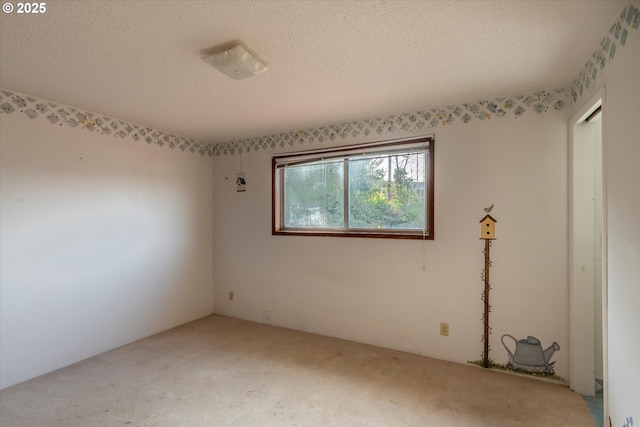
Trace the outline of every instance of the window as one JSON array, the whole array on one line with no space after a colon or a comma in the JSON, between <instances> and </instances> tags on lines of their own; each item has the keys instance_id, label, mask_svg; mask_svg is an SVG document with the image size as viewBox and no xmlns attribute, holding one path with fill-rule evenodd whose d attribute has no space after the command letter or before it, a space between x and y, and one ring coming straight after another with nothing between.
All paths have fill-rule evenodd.
<instances>
[{"instance_id":1,"label":"window","mask_svg":"<svg viewBox=\"0 0 640 427\"><path fill-rule=\"evenodd\" d=\"M434 236L433 206L434 202L433 188L434 142L433 136L416 139L343 147L273 157L273 234L427 239L431 240Z\"/></svg>"}]
</instances>

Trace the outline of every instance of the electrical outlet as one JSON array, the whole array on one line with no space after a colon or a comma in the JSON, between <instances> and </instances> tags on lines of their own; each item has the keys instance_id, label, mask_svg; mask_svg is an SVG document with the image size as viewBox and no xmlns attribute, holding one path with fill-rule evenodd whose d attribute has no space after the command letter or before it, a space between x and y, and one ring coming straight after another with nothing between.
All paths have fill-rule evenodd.
<instances>
[{"instance_id":1,"label":"electrical outlet","mask_svg":"<svg viewBox=\"0 0 640 427\"><path fill-rule=\"evenodd\" d=\"M449 336L449 324L447 323L442 322L441 324L440 322L440 335L445 336Z\"/></svg>"},{"instance_id":2,"label":"electrical outlet","mask_svg":"<svg viewBox=\"0 0 640 427\"><path fill-rule=\"evenodd\" d=\"M233 291L229 291L229 300L232 301L234 300L234 293Z\"/></svg>"},{"instance_id":3,"label":"electrical outlet","mask_svg":"<svg viewBox=\"0 0 640 427\"><path fill-rule=\"evenodd\" d=\"M264 310L263 313L263 320L266 321L270 321L271 319L271 314L270 310Z\"/></svg>"}]
</instances>

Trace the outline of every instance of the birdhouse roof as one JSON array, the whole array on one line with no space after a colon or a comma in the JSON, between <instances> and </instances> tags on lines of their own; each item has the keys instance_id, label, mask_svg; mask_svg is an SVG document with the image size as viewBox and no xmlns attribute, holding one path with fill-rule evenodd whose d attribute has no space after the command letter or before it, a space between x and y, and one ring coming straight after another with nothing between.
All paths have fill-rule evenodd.
<instances>
[{"instance_id":1,"label":"birdhouse roof","mask_svg":"<svg viewBox=\"0 0 640 427\"><path fill-rule=\"evenodd\" d=\"M489 219L495 223L497 223L497 220L496 220L492 217L490 215L486 215L486 216L482 218L479 222L481 223L485 221L487 219Z\"/></svg>"}]
</instances>

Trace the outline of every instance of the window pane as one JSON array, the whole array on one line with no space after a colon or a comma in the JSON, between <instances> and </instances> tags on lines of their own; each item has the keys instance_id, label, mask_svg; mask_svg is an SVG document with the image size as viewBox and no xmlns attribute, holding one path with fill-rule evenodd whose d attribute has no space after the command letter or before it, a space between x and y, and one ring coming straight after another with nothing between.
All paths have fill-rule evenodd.
<instances>
[{"instance_id":1,"label":"window pane","mask_svg":"<svg viewBox=\"0 0 640 427\"><path fill-rule=\"evenodd\" d=\"M320 162L284 168L284 198L283 211L284 227L344 228L344 187L343 162Z\"/></svg>"},{"instance_id":2,"label":"window pane","mask_svg":"<svg viewBox=\"0 0 640 427\"><path fill-rule=\"evenodd\" d=\"M397 154L353 159L349 161L349 222L350 228L366 229L423 229L425 225L425 153L415 154Z\"/></svg>"}]
</instances>

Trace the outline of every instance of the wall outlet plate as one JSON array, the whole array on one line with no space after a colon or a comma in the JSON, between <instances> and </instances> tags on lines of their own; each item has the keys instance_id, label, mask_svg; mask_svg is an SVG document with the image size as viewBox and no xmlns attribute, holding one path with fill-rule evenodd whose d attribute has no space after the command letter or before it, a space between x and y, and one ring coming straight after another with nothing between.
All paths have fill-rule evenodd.
<instances>
[{"instance_id":1,"label":"wall outlet plate","mask_svg":"<svg viewBox=\"0 0 640 427\"><path fill-rule=\"evenodd\" d=\"M441 324L440 322L440 335L445 336L449 336L449 324L447 323L442 322Z\"/></svg>"}]
</instances>

